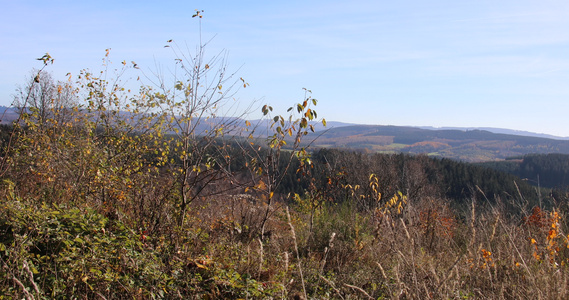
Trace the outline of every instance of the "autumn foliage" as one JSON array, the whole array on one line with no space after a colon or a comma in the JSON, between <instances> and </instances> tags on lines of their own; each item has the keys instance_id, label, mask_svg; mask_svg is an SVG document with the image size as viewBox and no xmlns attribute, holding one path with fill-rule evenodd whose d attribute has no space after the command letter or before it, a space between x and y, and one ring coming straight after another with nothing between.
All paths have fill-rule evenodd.
<instances>
[{"instance_id":1,"label":"autumn foliage","mask_svg":"<svg viewBox=\"0 0 569 300\"><path fill-rule=\"evenodd\" d=\"M204 91L194 89L204 72L188 81L177 79L158 87L143 86L137 91L129 91L120 84L120 76L82 71L73 83L50 80L41 69L32 79L30 90L38 83L52 85L55 97L31 106L24 89L19 107L22 116L6 132L1 166L0 239L0 299L51 299L58 298L115 299L314 298L327 299L370 298L437 299L460 298L568 298L569 241L566 203L549 201L530 203L523 194L491 197L473 183L471 193L460 201L452 201L432 183L444 176L428 172L429 159L386 156L333 152L322 152L318 160L303 141L314 129L316 101L306 89L303 98L283 116L274 114L272 106L261 106L265 122L256 125L238 118L215 123L215 107L221 107L230 91L229 73L217 73ZM198 73L215 70L219 58L196 65ZM303 192L282 192L287 180L298 182ZM137 66L124 62L119 66L118 75ZM373 168L373 161L382 159L389 168ZM262 137L254 135L263 124L267 129ZM199 131L201 121L209 125L207 131ZM237 86L247 86L241 78L236 79ZM395 166L400 164L404 174L395 172ZM359 158L342 162L343 157Z\"/></svg>"}]
</instances>

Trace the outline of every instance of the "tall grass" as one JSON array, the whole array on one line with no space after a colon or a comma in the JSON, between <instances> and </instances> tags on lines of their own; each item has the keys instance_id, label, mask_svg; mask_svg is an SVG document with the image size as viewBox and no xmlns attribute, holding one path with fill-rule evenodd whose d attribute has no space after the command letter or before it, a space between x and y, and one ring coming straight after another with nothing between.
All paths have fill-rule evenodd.
<instances>
[{"instance_id":1,"label":"tall grass","mask_svg":"<svg viewBox=\"0 0 569 300\"><path fill-rule=\"evenodd\" d=\"M122 212L116 220L88 206L73 207L72 203L47 205L16 196L7 188L2 196L5 202L0 213L0 290L3 298L24 298L29 299L78 297L115 299L122 298L281 298L325 298L484 299L518 298L533 299L567 298L569 251L566 210L562 205L545 210L537 207L527 210L527 214L513 214L502 209L503 205L488 202L483 198L473 199L465 211L452 210L445 199L426 197L409 199L399 214L377 209L361 210L349 202L322 205L312 216L282 202L272 208L267 227L270 234L262 238L248 233L262 221L254 216L265 209L263 203L231 196L217 196L194 203L183 228L165 228L152 232L130 226L137 213ZM309 225L311 216L314 220L312 232Z\"/></svg>"}]
</instances>

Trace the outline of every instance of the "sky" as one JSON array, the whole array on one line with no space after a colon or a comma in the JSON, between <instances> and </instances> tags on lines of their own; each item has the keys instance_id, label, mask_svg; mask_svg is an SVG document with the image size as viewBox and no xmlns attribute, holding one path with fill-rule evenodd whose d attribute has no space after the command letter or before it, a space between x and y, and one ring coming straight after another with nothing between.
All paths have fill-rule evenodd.
<instances>
[{"instance_id":1,"label":"sky","mask_svg":"<svg viewBox=\"0 0 569 300\"><path fill-rule=\"evenodd\" d=\"M170 39L191 52L201 41L209 41L205 53L213 55L226 50L228 67L250 84L246 89L239 90L235 97L242 103L270 103L278 113L285 114L288 107L303 100L305 88L312 91L312 97L319 100L316 111L327 120L363 124L448 127L496 127L569 137L569 1L484 0L468 1L444 0L422 1L295 1L142 1L25 1L0 0L0 105L10 105L18 85L24 84L32 69L42 67L37 58L48 52L56 61L46 69L56 78L64 80L67 73L77 75L81 69L99 70L106 49L110 48L110 59L117 65L122 61L135 61L145 74L174 65L174 57L170 48L163 48ZM191 18L196 9L203 10L203 19Z\"/></svg>"}]
</instances>

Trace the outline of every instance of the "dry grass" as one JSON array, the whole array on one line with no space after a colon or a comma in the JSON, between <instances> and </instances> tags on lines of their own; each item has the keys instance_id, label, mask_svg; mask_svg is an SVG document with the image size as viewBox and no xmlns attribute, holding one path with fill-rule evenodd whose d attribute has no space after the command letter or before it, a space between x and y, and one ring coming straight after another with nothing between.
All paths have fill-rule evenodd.
<instances>
[{"instance_id":1,"label":"dry grass","mask_svg":"<svg viewBox=\"0 0 569 300\"><path fill-rule=\"evenodd\" d=\"M275 234L262 240L250 236L236 235L232 227L214 228L205 253L215 261L234 262L239 272L249 274L254 279L267 283L277 283L281 286L283 298L307 294L309 298L360 298L447 299L451 298L474 299L552 299L569 297L567 269L569 241L565 232L565 216L558 210L534 210L532 215L515 217L500 210L497 205L471 203L468 214L460 215L450 209L444 200L426 197L425 199L411 199L401 214L358 211L348 205L333 205L325 207L317 213L313 233L308 232L308 216L293 210L288 215L284 207L275 208L268 229ZM242 208L239 214L234 210L223 216L213 216L202 225L224 218L231 224L252 227L259 221L250 217L251 213ZM246 207L253 212L257 210L251 202ZM222 244L226 245L223 249L232 248L233 253L219 248Z\"/></svg>"}]
</instances>

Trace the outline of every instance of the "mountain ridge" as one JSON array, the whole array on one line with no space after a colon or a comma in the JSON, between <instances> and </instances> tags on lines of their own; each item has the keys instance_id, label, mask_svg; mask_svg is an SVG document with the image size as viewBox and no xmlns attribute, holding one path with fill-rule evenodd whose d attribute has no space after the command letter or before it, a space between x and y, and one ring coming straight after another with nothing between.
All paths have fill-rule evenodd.
<instances>
[{"instance_id":1,"label":"mountain ridge","mask_svg":"<svg viewBox=\"0 0 569 300\"><path fill-rule=\"evenodd\" d=\"M407 126L359 125L346 126L331 128L323 132L313 144L313 146L327 148L352 149L375 153L400 153L423 154L472 162L492 161L503 160L510 157L536 153L536 154L559 153L569 154L569 140L555 139L537 136L529 136L501 133L494 133L486 130L474 129L470 130L448 129L440 129L436 130Z\"/></svg>"},{"instance_id":2,"label":"mountain ridge","mask_svg":"<svg viewBox=\"0 0 569 300\"><path fill-rule=\"evenodd\" d=\"M375 153L398 153L423 154L436 157L447 158L471 162L497 161L529 154L543 154L556 153L569 154L569 138L517 130L487 127L445 127L437 128L428 126L362 125L335 121L329 121L326 128L320 123L312 123L316 133L313 138L308 138L312 147L317 148L330 148L347 149ZM247 120L236 118L231 118L231 122L227 122L227 118L208 118L196 132L206 132L218 124L229 124L228 132L234 135L252 130L244 124L248 123L257 124L253 129L261 136L269 134L271 121L267 120ZM0 123L8 124L17 118L17 113L14 109L0 105Z\"/></svg>"},{"instance_id":3,"label":"mountain ridge","mask_svg":"<svg viewBox=\"0 0 569 300\"><path fill-rule=\"evenodd\" d=\"M350 123L339 121L327 121L327 127L323 127L320 123L315 124L315 129L319 130L350 126L384 126L407 127L417 128L431 130L457 130L461 131L482 130L495 133L524 136L528 136L546 138L560 140L569 140L569 137L565 137L543 133L504 128L492 127L467 127L445 126L441 127L429 126L394 125L366 124ZM0 116L5 115L0 119L0 123L6 124L14 120L16 112L10 107L0 105ZM252 121L260 121L258 120L249 120Z\"/></svg>"}]
</instances>

